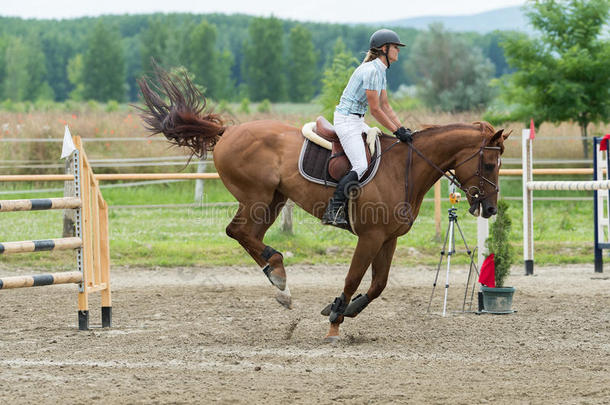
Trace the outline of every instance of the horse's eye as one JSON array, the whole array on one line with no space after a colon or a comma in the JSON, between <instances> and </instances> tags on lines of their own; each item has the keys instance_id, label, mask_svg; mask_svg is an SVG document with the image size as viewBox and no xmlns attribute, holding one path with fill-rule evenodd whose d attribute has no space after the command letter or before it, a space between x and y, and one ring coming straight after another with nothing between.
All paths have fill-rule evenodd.
<instances>
[{"instance_id":1,"label":"horse's eye","mask_svg":"<svg viewBox=\"0 0 610 405\"><path fill-rule=\"evenodd\" d=\"M484 166L486 171L493 171L496 167L496 165L494 164L485 164Z\"/></svg>"}]
</instances>

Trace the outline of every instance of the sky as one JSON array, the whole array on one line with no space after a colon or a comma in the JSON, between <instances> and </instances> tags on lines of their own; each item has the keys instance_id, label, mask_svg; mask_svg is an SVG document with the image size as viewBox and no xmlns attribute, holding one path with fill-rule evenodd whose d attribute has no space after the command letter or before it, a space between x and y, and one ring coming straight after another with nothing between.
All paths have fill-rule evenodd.
<instances>
[{"instance_id":1,"label":"sky","mask_svg":"<svg viewBox=\"0 0 610 405\"><path fill-rule=\"evenodd\" d=\"M240 13L259 16L274 16L279 18L303 21L335 22L342 23L393 21L398 19L427 16L469 15L504 7L519 6L524 4L526 0L385 0L378 2L374 0L301 0L297 1L281 0L105 0L0 0L0 16L15 16L24 18L59 19L108 14L145 14L157 12L188 12L200 14L217 12L229 14Z\"/></svg>"}]
</instances>

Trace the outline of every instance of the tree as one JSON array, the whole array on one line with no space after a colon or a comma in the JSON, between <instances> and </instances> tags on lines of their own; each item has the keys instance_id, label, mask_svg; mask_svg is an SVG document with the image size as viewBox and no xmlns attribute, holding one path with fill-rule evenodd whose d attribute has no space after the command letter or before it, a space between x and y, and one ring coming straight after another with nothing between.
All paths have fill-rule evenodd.
<instances>
[{"instance_id":1,"label":"tree","mask_svg":"<svg viewBox=\"0 0 610 405\"><path fill-rule=\"evenodd\" d=\"M0 35L0 101L4 96L4 80L1 79L5 77L6 71L6 62L5 64L6 51L8 44L8 37L6 36Z\"/></svg>"},{"instance_id":2,"label":"tree","mask_svg":"<svg viewBox=\"0 0 610 405\"><path fill-rule=\"evenodd\" d=\"M53 98L52 90L44 80L46 75L45 62L45 57L40 47L39 43L35 38L31 37L24 39L20 37L12 37L8 43L5 56L6 69L4 79L4 97L16 101L35 100L39 98Z\"/></svg>"},{"instance_id":3,"label":"tree","mask_svg":"<svg viewBox=\"0 0 610 405\"><path fill-rule=\"evenodd\" d=\"M491 224L490 235L486 242L487 247L489 254L494 254L495 270L495 283L496 287L503 287L505 278L510 274L510 267L514 260L513 253L513 248L509 241L512 224L512 221L507 212L509 208L508 202L500 199L497 204L497 214L494 222Z\"/></svg>"},{"instance_id":4,"label":"tree","mask_svg":"<svg viewBox=\"0 0 610 405\"><path fill-rule=\"evenodd\" d=\"M190 35L196 26L191 22L179 24L172 19L166 20L165 23L168 27L168 35L162 66L168 68L172 67L185 66L190 63L190 56L187 50L187 48L190 42Z\"/></svg>"},{"instance_id":5,"label":"tree","mask_svg":"<svg viewBox=\"0 0 610 405\"><path fill-rule=\"evenodd\" d=\"M106 102L110 100L123 101L126 93L125 84L125 65L120 35L116 29L109 29L100 21L95 26L89 35L87 43L88 45L87 49L83 56L83 96L88 99Z\"/></svg>"},{"instance_id":6,"label":"tree","mask_svg":"<svg viewBox=\"0 0 610 405\"><path fill-rule=\"evenodd\" d=\"M194 75L198 84L202 85L206 90L206 94L211 97L214 97L214 82L215 70L218 63L217 51L215 47L217 32L216 27L204 20L192 30L189 40L185 46L186 52L189 56L189 60L187 65L189 69Z\"/></svg>"},{"instance_id":7,"label":"tree","mask_svg":"<svg viewBox=\"0 0 610 405\"><path fill-rule=\"evenodd\" d=\"M431 108L436 108L446 111L462 111L483 108L490 102L493 97L492 88L488 85L493 76L494 68L491 62L483 56L479 48L468 46L466 41L445 30L441 24L430 24L428 31L418 36L413 46L411 60L418 91L424 102Z\"/></svg>"},{"instance_id":8,"label":"tree","mask_svg":"<svg viewBox=\"0 0 610 405\"><path fill-rule=\"evenodd\" d=\"M219 100L224 99L230 96L232 85L230 78L230 73L233 59L229 51L221 52L217 49L217 28L213 25L204 20L192 30L189 40L185 46L186 52L189 56L188 61L188 65L189 69L194 75L196 82L201 85L206 89L206 96Z\"/></svg>"},{"instance_id":9,"label":"tree","mask_svg":"<svg viewBox=\"0 0 610 405\"><path fill-rule=\"evenodd\" d=\"M528 122L531 117L538 124L546 121L556 123L573 120L579 124L583 141L584 156L588 157L587 127L590 123L607 122L610 115L610 41L604 37L603 28L609 17L610 4L609 0L586 0L544 1L536 0L531 2L527 14L533 27L538 31L539 37L532 39L522 34L508 38L503 44L509 64L518 70L510 76L508 85L503 88L503 98L509 102L511 110L510 119ZM507 100L507 96L516 94L527 95L517 100Z\"/></svg>"},{"instance_id":10,"label":"tree","mask_svg":"<svg viewBox=\"0 0 610 405\"><path fill-rule=\"evenodd\" d=\"M55 100L62 101L68 98L69 93L71 89L71 85L67 76L66 67L70 58L74 56L74 38L62 34L61 30L55 29L43 33L40 39L45 57L46 80L52 89L55 96Z\"/></svg>"},{"instance_id":11,"label":"tree","mask_svg":"<svg viewBox=\"0 0 610 405\"><path fill-rule=\"evenodd\" d=\"M83 101L84 99L83 60L82 54L78 54L69 60L67 67L67 72L68 78L74 89L69 93L69 98L76 101Z\"/></svg>"},{"instance_id":12,"label":"tree","mask_svg":"<svg viewBox=\"0 0 610 405\"><path fill-rule=\"evenodd\" d=\"M166 67L166 60L167 44L169 36L169 31L167 27L163 22L159 16L152 18L149 21L148 27L142 32L140 38L141 44L142 70L148 74L154 72L150 62L154 59L160 66Z\"/></svg>"},{"instance_id":13,"label":"tree","mask_svg":"<svg viewBox=\"0 0 610 405\"><path fill-rule=\"evenodd\" d=\"M316 80L317 72L316 66L317 56L314 49L310 31L301 25L297 25L290 30L289 41L290 46L288 59L287 74L289 94L292 101L301 102L305 102L310 101L314 94L315 90L314 84Z\"/></svg>"},{"instance_id":14,"label":"tree","mask_svg":"<svg viewBox=\"0 0 610 405\"><path fill-rule=\"evenodd\" d=\"M511 73L515 70L510 68L506 60L503 49L500 43L505 39L508 33L496 30L483 36L481 36L475 39L474 44L482 49L483 55L491 61L495 68L495 77L501 77L502 75Z\"/></svg>"},{"instance_id":15,"label":"tree","mask_svg":"<svg viewBox=\"0 0 610 405\"><path fill-rule=\"evenodd\" d=\"M340 36L333 47L333 52L334 56L331 66L324 71L322 80L323 86L320 98L320 103L322 106L322 113L329 121L333 122L333 113L348 82L358 63L358 60L354 58L351 54L347 52L345 45Z\"/></svg>"},{"instance_id":16,"label":"tree","mask_svg":"<svg viewBox=\"0 0 610 405\"><path fill-rule=\"evenodd\" d=\"M134 101L138 100L140 93L139 87L137 84L137 80L142 74L142 66L141 45L142 43L136 36L122 38L122 44L123 54L125 57L125 81L126 79L125 87L127 95L127 99L130 101Z\"/></svg>"},{"instance_id":17,"label":"tree","mask_svg":"<svg viewBox=\"0 0 610 405\"><path fill-rule=\"evenodd\" d=\"M234 99L235 82L231 76L234 59L233 54L227 49L218 54L219 63L217 67L215 81L215 96L217 100L225 100Z\"/></svg>"},{"instance_id":18,"label":"tree","mask_svg":"<svg viewBox=\"0 0 610 405\"><path fill-rule=\"evenodd\" d=\"M283 49L283 32L281 20L273 17L268 18L254 18L249 27L249 36L244 45L244 60L243 69L250 97L254 101L259 101L266 99L277 101L283 99L284 91L284 82L282 61Z\"/></svg>"}]
</instances>

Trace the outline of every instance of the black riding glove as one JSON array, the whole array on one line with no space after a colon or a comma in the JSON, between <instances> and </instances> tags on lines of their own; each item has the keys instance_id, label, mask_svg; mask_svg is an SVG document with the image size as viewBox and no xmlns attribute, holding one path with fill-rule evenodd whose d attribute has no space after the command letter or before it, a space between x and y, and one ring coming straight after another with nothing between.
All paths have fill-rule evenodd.
<instances>
[{"instance_id":1,"label":"black riding glove","mask_svg":"<svg viewBox=\"0 0 610 405\"><path fill-rule=\"evenodd\" d=\"M393 133L401 142L410 143L411 143L413 139L413 135L411 130L402 126L399 129Z\"/></svg>"}]
</instances>

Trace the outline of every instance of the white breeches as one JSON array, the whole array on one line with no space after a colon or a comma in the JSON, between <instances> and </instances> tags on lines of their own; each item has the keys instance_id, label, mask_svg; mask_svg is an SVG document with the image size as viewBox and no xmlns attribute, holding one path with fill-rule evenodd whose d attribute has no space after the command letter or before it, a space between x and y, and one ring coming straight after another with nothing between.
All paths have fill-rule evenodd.
<instances>
[{"instance_id":1,"label":"white breeches","mask_svg":"<svg viewBox=\"0 0 610 405\"><path fill-rule=\"evenodd\" d=\"M368 166L365 149L365 145L362 138L362 133L367 131L371 128L364 122L364 118L356 115L345 115L335 112L334 115L334 127L343 148L352 166L352 170L356 172L359 180L367 170Z\"/></svg>"}]
</instances>

